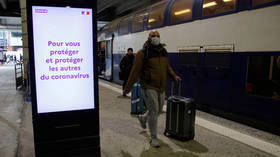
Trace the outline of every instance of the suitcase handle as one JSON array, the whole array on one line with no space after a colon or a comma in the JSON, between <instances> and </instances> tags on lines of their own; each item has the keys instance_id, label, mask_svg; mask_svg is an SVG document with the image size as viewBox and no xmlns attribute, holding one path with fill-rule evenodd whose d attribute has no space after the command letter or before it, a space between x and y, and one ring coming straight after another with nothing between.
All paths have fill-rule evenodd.
<instances>
[{"instance_id":1,"label":"suitcase handle","mask_svg":"<svg viewBox=\"0 0 280 157\"><path fill-rule=\"evenodd\" d=\"M181 81L179 81L178 92L178 96L181 96ZM171 96L173 96L174 86L174 81L172 81L171 84Z\"/></svg>"},{"instance_id":2,"label":"suitcase handle","mask_svg":"<svg viewBox=\"0 0 280 157\"><path fill-rule=\"evenodd\" d=\"M139 83L137 81L136 90L136 96L138 99L139 95L138 96L139 89ZM138 113L138 105L136 103L136 113Z\"/></svg>"}]
</instances>

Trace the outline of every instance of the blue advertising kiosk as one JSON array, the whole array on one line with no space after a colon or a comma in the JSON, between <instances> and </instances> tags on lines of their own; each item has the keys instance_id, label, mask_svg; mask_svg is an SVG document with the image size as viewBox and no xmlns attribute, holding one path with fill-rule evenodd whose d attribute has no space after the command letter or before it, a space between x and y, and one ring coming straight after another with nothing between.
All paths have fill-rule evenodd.
<instances>
[{"instance_id":1,"label":"blue advertising kiosk","mask_svg":"<svg viewBox=\"0 0 280 157\"><path fill-rule=\"evenodd\" d=\"M32 101L33 123L35 150L36 157L73 156L100 156L99 116L98 88L97 65L96 36L97 32L96 25L96 1L67 1L45 0L27 0L28 35L29 41L29 49Z\"/></svg>"}]
</instances>

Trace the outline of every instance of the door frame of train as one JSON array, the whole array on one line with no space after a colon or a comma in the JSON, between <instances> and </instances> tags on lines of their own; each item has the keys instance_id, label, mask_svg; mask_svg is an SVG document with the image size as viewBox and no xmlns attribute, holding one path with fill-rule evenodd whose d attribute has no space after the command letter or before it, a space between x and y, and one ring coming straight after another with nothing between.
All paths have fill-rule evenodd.
<instances>
[{"instance_id":1,"label":"door frame of train","mask_svg":"<svg viewBox=\"0 0 280 157\"><path fill-rule=\"evenodd\" d=\"M98 77L103 77L100 64L101 64L101 59L99 55L98 57L98 61L99 60L98 64L99 68L98 71ZM98 54L100 50L101 51L100 47L102 46L100 46L101 44L102 43L106 41L99 41L98 44ZM105 50L104 51L104 60L105 60ZM105 49L105 47L103 48ZM102 66L103 66L103 65L102 64ZM104 67L104 69L105 69L105 68ZM104 61L104 62L105 62L105 61Z\"/></svg>"},{"instance_id":2,"label":"door frame of train","mask_svg":"<svg viewBox=\"0 0 280 157\"><path fill-rule=\"evenodd\" d=\"M105 61L104 74L100 73L102 74L97 76L102 79L104 79L110 81L114 80L113 79L113 38L111 39L103 40L98 42L99 45L102 42L106 43L105 44L105 51L104 53ZM108 48L107 47L108 43L110 43L110 56L112 56L108 59L110 63L110 64L111 65L107 66L107 60L106 62L107 58L106 60L108 54L107 52ZM106 75L106 69L109 68L110 70L110 75L109 73L107 77Z\"/></svg>"},{"instance_id":3,"label":"door frame of train","mask_svg":"<svg viewBox=\"0 0 280 157\"><path fill-rule=\"evenodd\" d=\"M112 81L113 79L113 39L109 39L111 40L105 40L105 63L106 61L105 70L104 79L109 80L107 81ZM109 76L106 75L107 71L107 67L108 68L110 69L108 70L110 74L107 75ZM108 54L107 50L108 52L108 42L110 47L109 49L110 51ZM107 60L107 55L110 54L110 58ZM107 61L109 61L110 63L111 64L107 66Z\"/></svg>"}]
</instances>

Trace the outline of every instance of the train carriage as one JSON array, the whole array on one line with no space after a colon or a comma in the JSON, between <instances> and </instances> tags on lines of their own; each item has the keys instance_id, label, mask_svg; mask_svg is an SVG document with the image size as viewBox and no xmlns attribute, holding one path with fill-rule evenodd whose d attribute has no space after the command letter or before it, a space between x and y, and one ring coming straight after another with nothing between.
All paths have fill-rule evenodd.
<instances>
[{"instance_id":1,"label":"train carriage","mask_svg":"<svg viewBox=\"0 0 280 157\"><path fill-rule=\"evenodd\" d=\"M166 43L166 48L169 53L169 62L174 69L182 78L182 95L188 97L194 98L198 103L198 107L202 110L216 114L263 129L279 134L280 122L280 117L278 113L280 110L280 43L280 0L165 0L133 13L113 21L108 24L98 33L99 50L99 73L101 78L118 83L121 83L118 77L119 65L121 57L125 55L127 48L132 47L135 51L141 49L151 30L156 30L160 32L161 36L161 43ZM166 93L170 95L170 79L168 79Z\"/></svg>"}]
</instances>

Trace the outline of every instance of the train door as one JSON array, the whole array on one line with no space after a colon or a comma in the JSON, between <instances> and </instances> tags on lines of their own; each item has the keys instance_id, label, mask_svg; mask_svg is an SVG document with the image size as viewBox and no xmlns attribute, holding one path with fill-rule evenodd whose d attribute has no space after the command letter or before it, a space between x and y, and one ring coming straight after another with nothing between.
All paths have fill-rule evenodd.
<instances>
[{"instance_id":1,"label":"train door","mask_svg":"<svg viewBox=\"0 0 280 157\"><path fill-rule=\"evenodd\" d=\"M199 52L201 52L201 50L200 46L188 46L186 47L182 47L178 48L179 54L178 60L179 64L178 74L182 77L184 81L182 81L182 87L183 87L181 91L184 96L192 98L195 98L197 94L197 90L198 82L197 73L199 70Z\"/></svg>"},{"instance_id":2,"label":"train door","mask_svg":"<svg viewBox=\"0 0 280 157\"><path fill-rule=\"evenodd\" d=\"M103 41L99 42L98 46L98 50L99 62L98 71L99 77L110 81L112 80L112 40L105 40L107 41Z\"/></svg>"},{"instance_id":3,"label":"train door","mask_svg":"<svg viewBox=\"0 0 280 157\"><path fill-rule=\"evenodd\" d=\"M232 80L231 56L231 52L235 51L233 45L217 45L213 46L202 46L203 58L200 74L198 98L199 103L208 105L214 107L227 110L231 102Z\"/></svg>"},{"instance_id":4,"label":"train door","mask_svg":"<svg viewBox=\"0 0 280 157\"><path fill-rule=\"evenodd\" d=\"M177 48L178 54L176 54L176 57L169 57L170 60L173 60L173 64L171 66L175 67L174 69L177 74L181 77L183 81L181 83L181 95L186 97L195 98L197 89L197 80L196 73L198 65L199 59L200 46L181 46ZM167 83L166 88L166 93L167 95L171 95L171 83ZM177 94L178 90L175 90L178 88L178 84L174 86L175 88L173 92L173 94ZM172 79L168 77L168 82L172 82Z\"/></svg>"},{"instance_id":5,"label":"train door","mask_svg":"<svg viewBox=\"0 0 280 157\"><path fill-rule=\"evenodd\" d=\"M104 77L105 71L105 64L106 66L105 61L105 41L100 41L102 42L98 42L98 76L100 77Z\"/></svg>"},{"instance_id":6,"label":"train door","mask_svg":"<svg viewBox=\"0 0 280 157\"><path fill-rule=\"evenodd\" d=\"M112 40L107 40L105 43L105 64L106 62L105 69L104 78L107 80L111 81L112 79L112 75L113 77L112 72Z\"/></svg>"}]
</instances>

